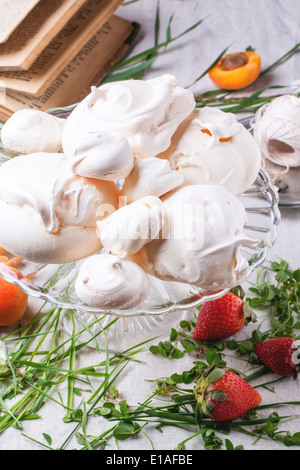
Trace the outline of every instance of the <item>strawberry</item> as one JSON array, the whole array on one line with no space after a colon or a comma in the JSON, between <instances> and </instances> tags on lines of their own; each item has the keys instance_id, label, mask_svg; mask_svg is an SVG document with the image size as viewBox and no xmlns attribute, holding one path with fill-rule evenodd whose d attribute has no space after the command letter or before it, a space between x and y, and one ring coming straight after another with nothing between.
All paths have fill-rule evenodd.
<instances>
[{"instance_id":1,"label":"strawberry","mask_svg":"<svg viewBox=\"0 0 300 470\"><path fill-rule=\"evenodd\" d=\"M254 315L247 304L243 301L244 293L241 287L239 287L229 292L222 297L216 300L206 302L200 309L195 329L193 335L194 339L198 341L204 341L228 338L240 331L248 319L249 315ZM255 317L251 318L255 321Z\"/></svg>"},{"instance_id":2,"label":"strawberry","mask_svg":"<svg viewBox=\"0 0 300 470\"><path fill-rule=\"evenodd\" d=\"M293 337L279 337L277 338L270 339L256 345L254 350L258 358L273 372L286 377L292 376L296 377L296 376L300 369L299 365L300 353L299 343Z\"/></svg>"},{"instance_id":3,"label":"strawberry","mask_svg":"<svg viewBox=\"0 0 300 470\"><path fill-rule=\"evenodd\" d=\"M197 403L200 410L204 414L209 416L216 421L225 421L232 420L243 415L260 404L261 400L261 396L257 391L241 378L233 372L219 369L213 367L204 372L196 384L194 391Z\"/></svg>"}]
</instances>

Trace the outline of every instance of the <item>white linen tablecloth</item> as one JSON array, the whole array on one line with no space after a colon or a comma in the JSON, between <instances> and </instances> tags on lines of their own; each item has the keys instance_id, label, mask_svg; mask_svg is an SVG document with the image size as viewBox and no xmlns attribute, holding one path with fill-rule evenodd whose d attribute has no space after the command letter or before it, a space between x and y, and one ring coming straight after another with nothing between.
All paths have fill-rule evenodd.
<instances>
[{"instance_id":1,"label":"white linen tablecloth","mask_svg":"<svg viewBox=\"0 0 300 470\"><path fill-rule=\"evenodd\" d=\"M202 18L206 18L201 26L170 45L145 74L143 78L150 78L165 73L170 73L176 76L180 85L188 86L206 69L225 47L231 45L231 50L240 51L251 45L262 56L262 68L265 68L300 41L299 19L300 15L300 0L160 0L160 41L164 41L167 27L170 16L175 13L172 23L172 33L174 37ZM191 368L195 357L186 355L179 360L168 360L145 351L137 357L141 363L131 363L119 377L117 384L121 397L127 400L129 404L135 405L143 400L153 392L155 384L147 380L166 376ZM299 242L300 208L281 208L282 219L275 244L270 251L268 258L273 259L278 256L288 261L294 269L300 266L300 246ZM153 46L155 17L157 0L138 0L121 6L117 11L118 16L137 22L141 25L132 55ZM62 422L63 410L48 399L41 411L42 420L24 422L24 433L42 442L42 432L51 435L54 448L58 448L74 425ZM300 77L300 62L298 53L250 88L249 92L267 85L289 85ZM145 431L151 439L156 450L173 450L178 443L190 435L190 431L171 427L165 427L162 434L157 431L155 425L146 427ZM259 388L265 402L289 401L299 399L299 381L291 380L275 384L274 393ZM0 434L0 449L40 449L40 446L22 436L20 431L11 428ZM288 449L281 444L268 439L262 439L253 446L254 438L236 433L231 433L228 437L235 445L242 444L247 450L270 449ZM134 450L141 449L151 449L150 440L142 431L138 436L118 444L120 449ZM98 435L107 428L107 423L102 417L90 419L87 434ZM77 359L76 366L86 363L99 362L99 354L93 349L88 349ZM207 75L191 88L196 93L215 89ZM281 427L287 428L293 432L299 431L299 418L296 417ZM200 437L192 440L186 445L186 449L203 449ZM173 321L171 316L167 316L162 331L169 332ZM249 336L251 326L237 334L238 339ZM297 406L284 410L284 414L298 415ZM36 301L32 300L29 316L33 316L36 306ZM113 439L106 449L116 449ZM68 448L79 447L74 439ZM128 337L128 344L135 344L135 338ZM60 388L62 395L66 390L66 384ZM152 332L146 332L145 339L152 336Z\"/></svg>"}]
</instances>

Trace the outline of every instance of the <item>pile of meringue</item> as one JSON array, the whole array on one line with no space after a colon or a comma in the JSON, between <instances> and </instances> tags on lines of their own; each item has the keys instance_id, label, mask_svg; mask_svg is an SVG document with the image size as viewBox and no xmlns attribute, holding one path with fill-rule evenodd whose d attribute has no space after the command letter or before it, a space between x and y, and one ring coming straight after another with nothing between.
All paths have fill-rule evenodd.
<instances>
[{"instance_id":1,"label":"pile of meringue","mask_svg":"<svg viewBox=\"0 0 300 470\"><path fill-rule=\"evenodd\" d=\"M75 284L75 290L81 301L90 306L102 309L127 309L135 307L147 299L151 289L149 274L165 281L181 282L212 291L236 286L244 281L249 271L249 266L241 247L255 248L257 241L245 236L246 213L237 196L245 192L255 181L261 165L260 151L253 137L233 115L213 108L195 108L193 93L179 86L172 75L164 75L150 80L132 80L109 83L96 88L64 119L40 111L24 110L16 112L3 126L1 137L4 147L21 154L3 164L0 169L0 246L17 256L33 262L61 264L82 260Z\"/></svg>"}]
</instances>

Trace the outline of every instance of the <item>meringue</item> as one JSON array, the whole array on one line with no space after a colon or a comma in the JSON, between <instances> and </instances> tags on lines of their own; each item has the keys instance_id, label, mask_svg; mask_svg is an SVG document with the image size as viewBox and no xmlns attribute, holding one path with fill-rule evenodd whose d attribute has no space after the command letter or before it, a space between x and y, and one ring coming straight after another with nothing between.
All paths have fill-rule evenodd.
<instances>
[{"instance_id":1,"label":"meringue","mask_svg":"<svg viewBox=\"0 0 300 470\"><path fill-rule=\"evenodd\" d=\"M126 179L122 188L121 195L127 197L127 202L129 203L146 196L151 195L159 197L183 184L184 178L182 174L177 171L172 170L168 161L153 157L142 159L136 156L134 169Z\"/></svg>"},{"instance_id":2,"label":"meringue","mask_svg":"<svg viewBox=\"0 0 300 470\"><path fill-rule=\"evenodd\" d=\"M235 287L244 281L249 271L249 266L241 251L241 247L255 248L257 241L246 237L243 231L244 226L247 222L246 212L239 200L222 186L206 185L190 185L181 188L170 193L162 198L165 210L165 221L164 226L158 238L145 245L139 252L129 257L148 273L164 280L182 282L197 286L207 290L216 290Z\"/></svg>"},{"instance_id":3,"label":"meringue","mask_svg":"<svg viewBox=\"0 0 300 470\"><path fill-rule=\"evenodd\" d=\"M102 131L119 133L127 138L134 156L138 155L143 158L155 156L169 147L172 136L179 125L194 109L195 103L193 93L177 85L174 75L163 75L149 80L128 80L109 83L96 87L92 87L92 91L72 112L68 118L63 133L63 148L65 153L72 154L79 139L87 134Z\"/></svg>"},{"instance_id":4,"label":"meringue","mask_svg":"<svg viewBox=\"0 0 300 470\"><path fill-rule=\"evenodd\" d=\"M113 212L118 206L119 191L116 185L112 182L87 179L73 175L68 160L63 154L41 153L18 157L5 162L0 169L0 211L2 223L0 227L0 245L10 252L29 261L44 263L66 263L80 259L96 252L102 247L101 243L96 233L96 220L100 219Z\"/></svg>"},{"instance_id":5,"label":"meringue","mask_svg":"<svg viewBox=\"0 0 300 470\"><path fill-rule=\"evenodd\" d=\"M148 277L142 269L132 261L108 254L101 254L91 256L84 261L79 270L77 278L75 282L75 290L78 296L83 302L92 307L96 307L102 309L108 309L112 308L119 309L130 309L140 304L149 296L151 287Z\"/></svg>"},{"instance_id":6,"label":"meringue","mask_svg":"<svg viewBox=\"0 0 300 470\"><path fill-rule=\"evenodd\" d=\"M114 254L120 256L133 254L137 252L146 244L155 238L159 234L164 222L164 214L163 205L160 199L154 196L147 196L136 201L119 209L111 215L101 221L97 221L98 233L100 239L103 246Z\"/></svg>"},{"instance_id":7,"label":"meringue","mask_svg":"<svg viewBox=\"0 0 300 470\"><path fill-rule=\"evenodd\" d=\"M74 154L70 156L73 163L73 172L78 175L85 177L111 181L120 181L127 177L130 173L134 164L134 159L127 139L121 135L109 133L100 132L93 134L89 134L83 137L77 144L74 150Z\"/></svg>"},{"instance_id":8,"label":"meringue","mask_svg":"<svg viewBox=\"0 0 300 470\"><path fill-rule=\"evenodd\" d=\"M62 134L66 120L61 118L56 117L45 112L29 109L16 111L7 121L3 126L1 133L1 139L4 146L12 151L23 154L29 154L39 152L57 153L62 147Z\"/></svg>"},{"instance_id":9,"label":"meringue","mask_svg":"<svg viewBox=\"0 0 300 470\"><path fill-rule=\"evenodd\" d=\"M274 99L272 102L265 105L258 110L256 114L252 125L253 135L261 150L263 157L277 164L287 168L300 166L300 99L293 95L284 95Z\"/></svg>"},{"instance_id":10,"label":"meringue","mask_svg":"<svg viewBox=\"0 0 300 470\"><path fill-rule=\"evenodd\" d=\"M209 107L204 107L193 111L179 127L173 136L170 148L164 153L157 156L161 158L167 158L170 162L172 169L176 169L184 176L186 185L195 184L219 184L223 186L235 195L241 194L251 187L257 176L261 166L261 155L257 144L252 136L236 118L233 114Z\"/></svg>"}]
</instances>

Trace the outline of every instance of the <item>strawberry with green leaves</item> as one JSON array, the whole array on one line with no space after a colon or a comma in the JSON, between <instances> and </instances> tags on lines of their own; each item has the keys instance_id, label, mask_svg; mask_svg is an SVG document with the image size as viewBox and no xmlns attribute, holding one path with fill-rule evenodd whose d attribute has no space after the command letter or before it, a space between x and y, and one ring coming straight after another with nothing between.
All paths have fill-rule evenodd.
<instances>
[{"instance_id":1,"label":"strawberry with green leaves","mask_svg":"<svg viewBox=\"0 0 300 470\"><path fill-rule=\"evenodd\" d=\"M212 367L203 373L197 382L194 391L199 410L203 414L209 416L216 421L226 421L235 419L245 414L259 405L261 401L261 397L259 393L238 375L232 372Z\"/></svg>"},{"instance_id":2,"label":"strawberry with green leaves","mask_svg":"<svg viewBox=\"0 0 300 470\"><path fill-rule=\"evenodd\" d=\"M289 377L293 376L296 377L300 369L300 342L291 337L279 337L270 339L256 345L254 351L258 358L272 371L282 376Z\"/></svg>"},{"instance_id":3,"label":"strawberry with green leaves","mask_svg":"<svg viewBox=\"0 0 300 470\"><path fill-rule=\"evenodd\" d=\"M244 297L244 292L240 286L234 289L233 289L219 299L206 302L200 309L195 329L192 337L197 341L207 341L227 338L235 334L242 329L242 327L252 319L252 322L256 320L254 313L243 299Z\"/></svg>"}]
</instances>

